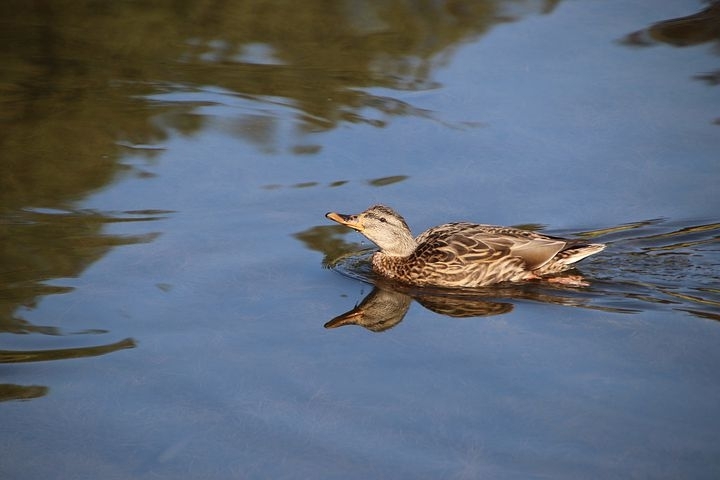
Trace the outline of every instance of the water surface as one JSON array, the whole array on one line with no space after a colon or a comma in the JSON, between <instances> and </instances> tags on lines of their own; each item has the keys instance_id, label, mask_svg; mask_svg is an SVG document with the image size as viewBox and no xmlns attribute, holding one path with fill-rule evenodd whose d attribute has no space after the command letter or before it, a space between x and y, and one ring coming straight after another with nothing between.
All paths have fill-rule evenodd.
<instances>
[{"instance_id":1,"label":"water surface","mask_svg":"<svg viewBox=\"0 0 720 480\"><path fill-rule=\"evenodd\" d=\"M2 420L0 475L4 478L408 478L716 478L720 472L720 241L720 107L717 3L588 1L382 2L191 2L7 2L0 9L0 77L0 413ZM541 282L453 292L402 288L374 278L365 262L372 246L361 236L325 220L326 211L359 212L375 202L399 209L416 233L441 222L463 220L519 226L607 243L609 248L578 265L588 287L562 288Z\"/></svg>"}]
</instances>

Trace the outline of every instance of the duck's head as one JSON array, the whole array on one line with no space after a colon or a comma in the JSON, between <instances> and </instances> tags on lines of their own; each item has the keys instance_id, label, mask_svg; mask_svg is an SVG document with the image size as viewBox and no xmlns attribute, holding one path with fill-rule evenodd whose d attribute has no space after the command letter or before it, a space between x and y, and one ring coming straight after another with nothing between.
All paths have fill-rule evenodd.
<instances>
[{"instance_id":1,"label":"duck's head","mask_svg":"<svg viewBox=\"0 0 720 480\"><path fill-rule=\"evenodd\" d=\"M374 205L358 215L349 215L332 212L327 213L326 217L361 233L378 246L382 252L390 256L398 256L403 257L408 255L414 251L416 245L411 232L403 217L390 208L382 205Z\"/></svg>"}]
</instances>

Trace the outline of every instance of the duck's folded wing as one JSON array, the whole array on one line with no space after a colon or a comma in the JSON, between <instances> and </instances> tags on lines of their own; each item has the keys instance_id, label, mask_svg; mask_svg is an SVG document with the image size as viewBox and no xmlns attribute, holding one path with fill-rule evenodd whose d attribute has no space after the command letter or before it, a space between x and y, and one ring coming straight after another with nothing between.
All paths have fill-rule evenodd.
<instances>
[{"instance_id":1,"label":"duck's folded wing","mask_svg":"<svg viewBox=\"0 0 720 480\"><path fill-rule=\"evenodd\" d=\"M511 235L507 233L497 233L481 231L453 235L447 238L447 246L441 250L451 251L460 259L469 262L493 261L505 256L521 258L525 262L527 270L534 270L540 268L566 247L567 242L561 239L548 238L529 232L523 232L517 235Z\"/></svg>"},{"instance_id":2,"label":"duck's folded wing","mask_svg":"<svg viewBox=\"0 0 720 480\"><path fill-rule=\"evenodd\" d=\"M560 240L552 239L548 239L540 237L535 239L519 241L511 247L511 251L512 255L523 258L529 270L535 270L545 265L561 251L566 247L567 242Z\"/></svg>"}]
</instances>

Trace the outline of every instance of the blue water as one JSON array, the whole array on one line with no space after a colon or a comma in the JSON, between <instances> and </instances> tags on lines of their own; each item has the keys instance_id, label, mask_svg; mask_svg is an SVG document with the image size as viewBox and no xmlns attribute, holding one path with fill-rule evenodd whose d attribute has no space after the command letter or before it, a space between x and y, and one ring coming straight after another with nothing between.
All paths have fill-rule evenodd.
<instances>
[{"instance_id":1,"label":"blue water","mask_svg":"<svg viewBox=\"0 0 720 480\"><path fill-rule=\"evenodd\" d=\"M6 78L0 91L1 113L0 313L1 478L274 478L426 479L501 478L717 478L720 468L720 322L720 163L720 89L709 80L718 69L715 7L697 1L640 3L580 1L570 2L350 2L265 5L261 2L161 4L150 6L118 1L102 10L83 4L12 5L0 25ZM591 238L609 247L578 265L588 287L559 287L539 282L466 292L426 291L387 285L373 277L367 265L369 241L323 218L326 211L359 212L377 202L400 210L416 234L442 222L462 220L531 227L553 235ZM326 323L380 296L393 307L372 318L379 323L325 328ZM690 21L660 22L696 14Z\"/></svg>"}]
</instances>

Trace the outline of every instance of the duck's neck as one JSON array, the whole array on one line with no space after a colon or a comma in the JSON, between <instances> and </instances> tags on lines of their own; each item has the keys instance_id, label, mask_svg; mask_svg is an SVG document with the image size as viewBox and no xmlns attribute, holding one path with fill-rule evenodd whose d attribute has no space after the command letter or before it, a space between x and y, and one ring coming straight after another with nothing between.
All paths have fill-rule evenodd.
<instances>
[{"instance_id":1,"label":"duck's neck","mask_svg":"<svg viewBox=\"0 0 720 480\"><path fill-rule=\"evenodd\" d=\"M415 251L417 244L412 236L410 232L397 232L393 237L392 241L385 245L379 245L382 253L383 254L389 257L406 257L410 255Z\"/></svg>"}]
</instances>

